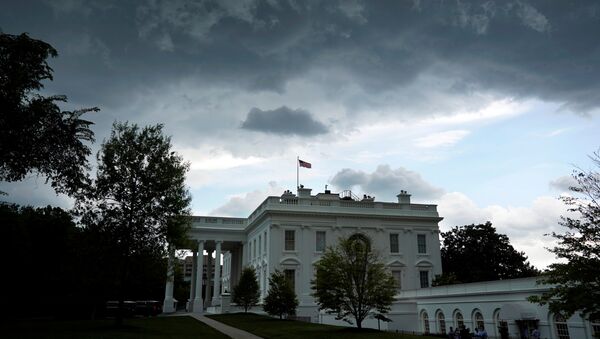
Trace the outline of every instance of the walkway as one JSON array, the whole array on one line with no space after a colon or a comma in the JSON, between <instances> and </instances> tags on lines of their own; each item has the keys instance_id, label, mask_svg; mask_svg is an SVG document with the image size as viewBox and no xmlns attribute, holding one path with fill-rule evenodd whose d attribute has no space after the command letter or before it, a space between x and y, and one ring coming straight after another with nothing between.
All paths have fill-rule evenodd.
<instances>
[{"instance_id":1,"label":"walkway","mask_svg":"<svg viewBox=\"0 0 600 339\"><path fill-rule=\"evenodd\" d=\"M187 315L192 317L206 324L227 335L234 339L262 339L262 338L250 333L230 326L201 315L192 313L186 313L180 315Z\"/></svg>"}]
</instances>

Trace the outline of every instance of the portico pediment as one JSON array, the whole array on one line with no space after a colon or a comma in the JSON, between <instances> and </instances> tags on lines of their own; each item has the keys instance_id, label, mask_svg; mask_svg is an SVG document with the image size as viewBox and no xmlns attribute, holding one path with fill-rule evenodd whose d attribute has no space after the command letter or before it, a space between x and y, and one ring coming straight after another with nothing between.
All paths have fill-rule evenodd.
<instances>
[{"instance_id":1,"label":"portico pediment","mask_svg":"<svg viewBox=\"0 0 600 339\"><path fill-rule=\"evenodd\" d=\"M406 265L401 261L397 259L393 260L392 260L386 263L386 266L391 267L406 267Z\"/></svg>"}]
</instances>

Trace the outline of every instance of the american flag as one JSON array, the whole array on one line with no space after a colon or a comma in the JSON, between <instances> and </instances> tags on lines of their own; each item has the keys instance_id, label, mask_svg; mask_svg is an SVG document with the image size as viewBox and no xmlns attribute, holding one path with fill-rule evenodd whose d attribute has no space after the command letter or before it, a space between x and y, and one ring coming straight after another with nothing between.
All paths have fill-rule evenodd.
<instances>
[{"instance_id":1,"label":"american flag","mask_svg":"<svg viewBox=\"0 0 600 339\"><path fill-rule=\"evenodd\" d=\"M312 168L312 167L311 163L303 161L303 160L298 159L299 163L299 166L302 167L308 168Z\"/></svg>"}]
</instances>

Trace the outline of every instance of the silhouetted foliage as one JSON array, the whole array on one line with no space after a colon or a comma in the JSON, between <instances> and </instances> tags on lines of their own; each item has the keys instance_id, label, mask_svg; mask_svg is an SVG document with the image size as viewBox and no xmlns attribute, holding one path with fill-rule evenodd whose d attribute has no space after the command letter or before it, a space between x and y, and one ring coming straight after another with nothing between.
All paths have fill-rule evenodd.
<instances>
[{"instance_id":1,"label":"silhouetted foliage","mask_svg":"<svg viewBox=\"0 0 600 339\"><path fill-rule=\"evenodd\" d=\"M112 268L116 259L107 238L93 230L77 227L71 215L62 209L48 206L44 208L22 207L10 204L0 204L0 238L3 242L0 252L0 261L4 271L2 282L2 290L10 292L4 295L2 312L4 317L62 317L91 318L101 316L106 301L117 299L114 273ZM128 300L137 300L160 299L164 294L164 285L166 265L165 258L149 251L144 251L131 258L131 271L132 281L125 293Z\"/></svg>"},{"instance_id":2,"label":"silhouetted foliage","mask_svg":"<svg viewBox=\"0 0 600 339\"><path fill-rule=\"evenodd\" d=\"M336 319L341 319L351 324L355 321L357 328L361 330L363 321L372 311L382 315L390 311L396 292L396 284L393 278L372 248L370 238L363 234L358 233L346 238L340 238L337 246L327 248L320 260L315 264L316 270L316 278L311 282L313 294L320 309L332 314L336 314Z\"/></svg>"},{"instance_id":3,"label":"silhouetted foliage","mask_svg":"<svg viewBox=\"0 0 600 339\"><path fill-rule=\"evenodd\" d=\"M441 250L441 256L444 275L436 280L436 284L440 285L445 282L452 283L464 283L536 276L540 272L528 262L525 254L514 249L506 235L498 233L489 221L484 224L453 227L450 231L442 233L443 243ZM454 274L453 278L450 274Z\"/></svg>"},{"instance_id":4,"label":"silhouetted foliage","mask_svg":"<svg viewBox=\"0 0 600 339\"><path fill-rule=\"evenodd\" d=\"M247 313L248 309L258 304L260 296L259 286L254 268L250 267L246 267L242 272L240 279L238 283L234 288L232 292L232 302L244 308L244 312Z\"/></svg>"},{"instance_id":5,"label":"silhouetted foliage","mask_svg":"<svg viewBox=\"0 0 600 339\"><path fill-rule=\"evenodd\" d=\"M570 187L573 196L564 196L560 198L568 207L570 212L577 213L577 217L562 216L560 224L568 229L563 233L554 232L550 235L557 240L557 245L549 251L567 262L552 263L543 274L539 282L556 285L540 296L533 296L528 299L532 302L543 304L548 304L551 312L563 314L567 317L577 312L588 318L600 319L600 150L590 157L597 169L586 171L577 168L572 175L578 186Z\"/></svg>"},{"instance_id":6,"label":"silhouetted foliage","mask_svg":"<svg viewBox=\"0 0 600 339\"><path fill-rule=\"evenodd\" d=\"M77 253L72 246L78 238L79 232L67 211L57 208L49 207L42 208L20 207L16 205L0 204L0 238L2 242L0 259L2 263L3 277L3 312L10 310L10 317L22 315L28 316L39 316L49 314L58 314L64 311L72 300L66 298L70 293L76 282L75 268L70 259Z\"/></svg>"},{"instance_id":7,"label":"silhouetted foliage","mask_svg":"<svg viewBox=\"0 0 600 339\"><path fill-rule=\"evenodd\" d=\"M58 107L57 102L66 102L66 96L59 95L44 97L36 92L43 88L42 80L52 80L52 69L45 60L49 57L57 57L57 52L51 45L39 40L31 39L27 34L15 35L0 33L0 181L20 181L32 172L45 176L57 192L75 195L88 184L87 172L90 168L87 159L92 150L83 142L94 142L94 134L90 129L92 122L81 119L82 114L92 111L98 111L98 108L89 108L72 111L63 111Z\"/></svg>"},{"instance_id":8,"label":"silhouetted foliage","mask_svg":"<svg viewBox=\"0 0 600 339\"><path fill-rule=\"evenodd\" d=\"M133 259L148 254L165 257L167 242L176 246L185 243L190 220L189 211L190 195L185 186L185 175L189 167L180 156L173 152L170 139L162 134L162 125L151 126L140 129L136 124L115 123L110 138L104 142L98 154L98 164L97 177L93 182L86 194L77 201L77 210L81 215L81 222L89 231L98 233L98 238L103 240L101 248L105 251L118 293L118 300L122 301L132 282Z\"/></svg>"},{"instance_id":9,"label":"silhouetted foliage","mask_svg":"<svg viewBox=\"0 0 600 339\"><path fill-rule=\"evenodd\" d=\"M271 315L276 315L281 319L285 316L295 315L298 304L298 300L290 282L286 279L284 274L280 270L275 270L269 278L269 290L267 295L265 298L263 307L264 311Z\"/></svg>"}]
</instances>

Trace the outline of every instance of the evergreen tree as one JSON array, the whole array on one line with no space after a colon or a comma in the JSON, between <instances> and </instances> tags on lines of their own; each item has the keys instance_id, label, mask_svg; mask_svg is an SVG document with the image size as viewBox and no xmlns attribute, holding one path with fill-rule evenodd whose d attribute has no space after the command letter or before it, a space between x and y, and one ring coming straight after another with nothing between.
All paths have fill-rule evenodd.
<instances>
[{"instance_id":1,"label":"evergreen tree","mask_svg":"<svg viewBox=\"0 0 600 339\"><path fill-rule=\"evenodd\" d=\"M269 279L269 291L264 301L264 305L263 307L264 311L271 315L275 315L282 319L284 315L290 316L296 314L296 309L298 305L298 301L295 293L290 283L281 271L276 270L271 275Z\"/></svg>"},{"instance_id":2,"label":"evergreen tree","mask_svg":"<svg viewBox=\"0 0 600 339\"><path fill-rule=\"evenodd\" d=\"M248 309L258 304L260 296L259 286L254 268L250 267L246 267L242 272L240 279L237 285L234 287L232 297L232 302L235 303L244 308L244 312L247 313Z\"/></svg>"}]
</instances>

